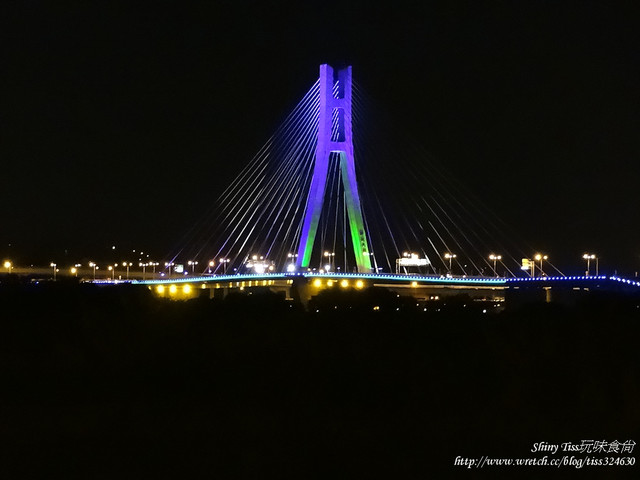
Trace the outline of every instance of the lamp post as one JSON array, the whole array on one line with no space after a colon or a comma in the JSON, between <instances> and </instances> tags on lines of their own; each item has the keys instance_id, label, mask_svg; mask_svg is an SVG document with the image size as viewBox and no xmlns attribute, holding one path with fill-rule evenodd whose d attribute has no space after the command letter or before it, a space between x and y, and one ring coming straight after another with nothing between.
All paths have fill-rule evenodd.
<instances>
[{"instance_id":1,"label":"lamp post","mask_svg":"<svg viewBox=\"0 0 640 480\"><path fill-rule=\"evenodd\" d=\"M97 266L96 263L91 261L90 263L89 261L89 267L92 267L93 269L93 279L95 282L96 278L96 270Z\"/></svg>"},{"instance_id":2,"label":"lamp post","mask_svg":"<svg viewBox=\"0 0 640 480\"><path fill-rule=\"evenodd\" d=\"M543 260L547 260L549 256L541 254L536 254L534 258L535 260L540 261L540 276L544 276L543 265Z\"/></svg>"},{"instance_id":3,"label":"lamp post","mask_svg":"<svg viewBox=\"0 0 640 480\"><path fill-rule=\"evenodd\" d=\"M164 266L168 268L168 276L170 279L171 275L171 272L172 266L175 264L172 262L165 262Z\"/></svg>"},{"instance_id":4,"label":"lamp post","mask_svg":"<svg viewBox=\"0 0 640 480\"><path fill-rule=\"evenodd\" d=\"M111 272L112 280L115 280L115 271L114 266L110 265L108 267L108 271L110 271Z\"/></svg>"},{"instance_id":5,"label":"lamp post","mask_svg":"<svg viewBox=\"0 0 640 480\"><path fill-rule=\"evenodd\" d=\"M287 254L288 262L286 266L286 270L288 273L292 273L296 271L296 260L298 256L298 254L293 253L289 253Z\"/></svg>"},{"instance_id":6,"label":"lamp post","mask_svg":"<svg viewBox=\"0 0 640 480\"><path fill-rule=\"evenodd\" d=\"M452 271L452 259L456 258L457 256L456 254L452 254L448 252L444 254L445 259L448 259L449 261L449 272L451 275Z\"/></svg>"},{"instance_id":7,"label":"lamp post","mask_svg":"<svg viewBox=\"0 0 640 480\"><path fill-rule=\"evenodd\" d=\"M57 265L57 264L52 262L51 264L50 262L50 267L52 267L53 273L53 279L54 283L56 281Z\"/></svg>"},{"instance_id":8,"label":"lamp post","mask_svg":"<svg viewBox=\"0 0 640 480\"><path fill-rule=\"evenodd\" d=\"M11 274L12 268L13 266L11 261L8 260L4 262L4 268L6 268L9 274Z\"/></svg>"},{"instance_id":9,"label":"lamp post","mask_svg":"<svg viewBox=\"0 0 640 480\"><path fill-rule=\"evenodd\" d=\"M582 258L586 260L587 263L586 276L589 276L590 272L590 261L595 259L596 263L596 276L598 276L599 272L598 263L598 259L596 255L595 254L591 254L585 253Z\"/></svg>"},{"instance_id":10,"label":"lamp post","mask_svg":"<svg viewBox=\"0 0 640 480\"><path fill-rule=\"evenodd\" d=\"M126 266L126 278L128 281L129 277L129 269L132 265L132 263L130 262L123 262L122 264L125 268Z\"/></svg>"},{"instance_id":11,"label":"lamp post","mask_svg":"<svg viewBox=\"0 0 640 480\"><path fill-rule=\"evenodd\" d=\"M146 267L150 264L141 262L140 261L139 266L142 267L143 273L143 280L147 279L146 278Z\"/></svg>"},{"instance_id":12,"label":"lamp post","mask_svg":"<svg viewBox=\"0 0 640 480\"><path fill-rule=\"evenodd\" d=\"M70 273L76 277L77 277L78 268L74 266L70 268Z\"/></svg>"},{"instance_id":13,"label":"lamp post","mask_svg":"<svg viewBox=\"0 0 640 480\"><path fill-rule=\"evenodd\" d=\"M497 277L499 276L496 269L497 264L497 260L498 261L502 259L502 256L500 255L490 254L489 257L489 259L493 261L493 269L494 273L496 276Z\"/></svg>"},{"instance_id":14,"label":"lamp post","mask_svg":"<svg viewBox=\"0 0 640 480\"><path fill-rule=\"evenodd\" d=\"M215 261L214 260L210 260L208 266L209 264L208 273L211 274L212 272L212 268L214 267L215 263Z\"/></svg>"},{"instance_id":15,"label":"lamp post","mask_svg":"<svg viewBox=\"0 0 640 480\"><path fill-rule=\"evenodd\" d=\"M324 257L326 257L330 265L332 270L334 270L334 264L335 252L324 251Z\"/></svg>"},{"instance_id":16,"label":"lamp post","mask_svg":"<svg viewBox=\"0 0 640 480\"><path fill-rule=\"evenodd\" d=\"M228 264L230 260L227 258L223 258L219 260L219 264L220 262L223 266L223 274L226 275L227 265Z\"/></svg>"},{"instance_id":17,"label":"lamp post","mask_svg":"<svg viewBox=\"0 0 640 480\"><path fill-rule=\"evenodd\" d=\"M188 265L191 266L192 270L192 274L194 274L195 270L195 266L199 263L196 261L190 261L192 260L188 261Z\"/></svg>"}]
</instances>

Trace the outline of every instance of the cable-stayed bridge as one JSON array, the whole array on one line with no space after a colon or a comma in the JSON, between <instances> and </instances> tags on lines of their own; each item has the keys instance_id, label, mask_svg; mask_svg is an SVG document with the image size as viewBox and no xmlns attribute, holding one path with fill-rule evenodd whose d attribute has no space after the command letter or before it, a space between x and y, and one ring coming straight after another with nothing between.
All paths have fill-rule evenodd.
<instances>
[{"instance_id":1,"label":"cable-stayed bridge","mask_svg":"<svg viewBox=\"0 0 640 480\"><path fill-rule=\"evenodd\" d=\"M465 289L491 301L500 299L509 282L523 282L525 277L557 282L564 278L544 254L530 259L530 270L523 273L520 262L533 252L495 214L413 142L405 138L402 126L377 122L378 116L365 93L353 80L351 66L337 70L322 64L318 79L264 145L222 193L207 214L184 237L168 263L168 278L141 282L154 285L158 294L184 293L189 298L197 289L282 288L291 296L291 285L321 288L337 286L360 288L373 285L420 290L423 298L438 297L437 289ZM177 278L171 266L188 263L199 266L203 275ZM606 277L587 275L582 281L606 281Z\"/></svg>"},{"instance_id":2,"label":"cable-stayed bridge","mask_svg":"<svg viewBox=\"0 0 640 480\"><path fill-rule=\"evenodd\" d=\"M515 244L507 245L507 226L464 187L457 183L427 154L405 138L401 127L380 123L366 96L353 81L351 66L335 72L329 65L321 65L318 79L255 156L221 194L211 209L182 239L172 255L175 263L198 260L202 271L209 271L208 263L214 261L213 273L257 273L261 268L265 271L319 271L371 273L411 273L478 276L512 276L519 268L521 252L510 258L497 252L514 251ZM490 260L493 252L498 261Z\"/></svg>"}]
</instances>

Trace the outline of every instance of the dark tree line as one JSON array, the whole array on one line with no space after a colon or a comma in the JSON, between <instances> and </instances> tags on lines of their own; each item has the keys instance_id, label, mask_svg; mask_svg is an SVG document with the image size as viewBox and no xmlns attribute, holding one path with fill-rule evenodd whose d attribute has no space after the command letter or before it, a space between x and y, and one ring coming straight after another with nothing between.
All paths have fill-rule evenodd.
<instances>
[{"instance_id":1,"label":"dark tree line","mask_svg":"<svg viewBox=\"0 0 640 480\"><path fill-rule=\"evenodd\" d=\"M639 332L640 312L633 297L591 296L570 309L555 304L536 304L490 316L462 306L465 298L449 301L449 308L436 314L411 308L414 302L382 289L355 291L327 291L313 300L308 311L274 294L230 295L224 300L197 299L181 303L154 298L145 288L67 284L7 285L0 286L1 412L5 479L39 475L87 478L139 478L154 471L181 479L200 475L248 478L282 477L321 478L426 478L437 471L441 478L467 478L467 473L452 464L455 456L527 457L534 441L562 442L589 439L625 440L637 437L640 425ZM530 473L494 469L477 473L487 477L524 478ZM553 475L566 479L575 472L533 470L530 478ZM611 471L593 470L589 474L610 478Z\"/></svg>"}]
</instances>

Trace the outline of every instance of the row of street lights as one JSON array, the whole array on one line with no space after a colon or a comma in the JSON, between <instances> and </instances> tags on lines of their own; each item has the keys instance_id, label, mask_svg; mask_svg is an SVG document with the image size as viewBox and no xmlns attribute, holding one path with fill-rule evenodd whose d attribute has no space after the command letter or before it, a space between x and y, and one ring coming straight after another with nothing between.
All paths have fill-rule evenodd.
<instances>
[{"instance_id":1,"label":"row of street lights","mask_svg":"<svg viewBox=\"0 0 640 480\"><path fill-rule=\"evenodd\" d=\"M535 276L535 268L539 268L541 275L544 275L543 262L548 260L548 255L539 253L533 256L534 261L527 261L526 266L523 258L523 270L531 269L531 275ZM586 276L590 276L590 262L595 259L596 265L596 277L599 273L599 259L595 254L585 253L582 257L587 263ZM323 255L329 264L324 267L328 271L335 268L335 252L324 251ZM493 271L496 276L499 276L497 270L497 262L502 263L502 255L493 253L488 256L493 265ZM457 258L457 254L449 252L445 252L443 256L448 261L449 273L452 273L452 261ZM153 266L153 274L156 274L155 268L158 264L157 262L139 263L139 266L143 268L143 278L146 278L146 266ZM287 256L291 263L287 268L289 271L295 269L295 262L298 255L290 253ZM227 265L231 260L227 258L220 258L217 263L223 267L223 274L227 274ZM126 278L129 279L129 269L133 264L130 262L123 262L121 266L126 267ZM194 274L198 261L191 260L186 263L191 267L192 274ZM165 262L165 267L167 267L170 277L175 263L173 262ZM210 275L216 264L215 260L210 260L208 272ZM89 266L94 268L94 281L96 267L95 263L90 262ZM253 261L258 260L258 256L252 256ZM114 272L114 268L109 266L110 271ZM540 262L538 267L535 262ZM8 265L5 261L5 269Z\"/></svg>"},{"instance_id":2,"label":"row of street lights","mask_svg":"<svg viewBox=\"0 0 640 480\"><path fill-rule=\"evenodd\" d=\"M121 266L126 269L126 279L129 279L130 269L134 265L133 262L123 262L120 264L116 263L112 265L108 265L107 268L112 280L115 280L116 267ZM155 276L155 270L159 263L157 262L140 262L139 265L143 270L143 279L146 279L146 267L151 266ZM91 261L87 264L92 270L94 282L96 279L96 270L101 269L95 262ZM54 282L57 278L57 274L60 270L55 262L51 262L50 267L52 268L53 278ZM70 274L77 277L81 264L75 264L70 269Z\"/></svg>"},{"instance_id":3,"label":"row of street lights","mask_svg":"<svg viewBox=\"0 0 640 480\"><path fill-rule=\"evenodd\" d=\"M223 274L226 275L227 269L227 265L230 261L230 259L226 258L221 258L217 261L219 265L222 265L223 270ZM212 274L213 273L212 269L216 266L216 261L212 259L212 260L209 261L208 266L209 266L208 270L208 274ZM187 263L192 266L192 273L194 270L194 265L197 265L198 261L192 262L194 261L191 261Z\"/></svg>"},{"instance_id":4,"label":"row of street lights","mask_svg":"<svg viewBox=\"0 0 640 480\"><path fill-rule=\"evenodd\" d=\"M522 269L525 270L531 269L531 276L535 275L536 261L540 263L539 268L541 275L544 275L543 265L543 261L547 261L549 257L545 254L538 253L533 256L535 261L533 262L527 259L523 259ZM590 262L595 259L596 265L596 276L599 276L599 259L595 254L589 253L585 253L582 257L587 262L585 275L590 277ZM493 270L495 275L498 276L497 269L497 262L502 260L502 256L491 253L488 258L493 262ZM449 271L451 274L452 266L452 260L458 256L447 251L444 255L445 259L449 260Z\"/></svg>"},{"instance_id":5,"label":"row of street lights","mask_svg":"<svg viewBox=\"0 0 640 480\"><path fill-rule=\"evenodd\" d=\"M539 266L540 274L544 276L543 262L547 260L549 255L538 253L533 256L534 261L523 259L522 270L531 270L531 276L535 276L536 262L540 262ZM595 261L595 275L599 276L599 258L594 253L585 253L582 257L586 262L586 276L590 276L590 271L591 261ZM146 267L152 267L154 276L156 272L156 267L160 264L157 262L140 262L138 266L142 268L143 275L143 279L146 279ZM493 264L493 272L497 277L497 262L502 262L502 255L491 253L488 258ZM325 266L326 270L334 269L334 265L335 252L325 251L323 255L330 263ZM443 256L448 261L449 273L452 273L452 261L457 258L456 254L449 252L445 252ZM290 263L287 267L287 271L291 271L295 270L295 262L298 255L290 253L288 256ZM227 258L222 258L217 261L223 268L223 274L226 275L227 265L231 260ZM121 262L122 267L126 268L126 279L129 279L130 268L133 266L133 262ZM119 266L117 263L106 267L111 275L112 280L115 280L115 268ZM93 269L93 279L96 280L96 271L100 268L95 262L91 261L87 265ZM14 264L7 259L3 264L4 268L11 274ZM50 266L52 270L54 282L59 271L56 263L51 262ZM69 269L71 274L77 277L78 271L82 264L76 264ZM195 272L195 268L199 262L191 260L186 263L191 267L193 275ZM170 278L172 268L176 264L173 262L165 262ZM214 259L209 262L208 274L212 274L212 269L216 263ZM254 261L258 259L258 256L252 257Z\"/></svg>"}]
</instances>

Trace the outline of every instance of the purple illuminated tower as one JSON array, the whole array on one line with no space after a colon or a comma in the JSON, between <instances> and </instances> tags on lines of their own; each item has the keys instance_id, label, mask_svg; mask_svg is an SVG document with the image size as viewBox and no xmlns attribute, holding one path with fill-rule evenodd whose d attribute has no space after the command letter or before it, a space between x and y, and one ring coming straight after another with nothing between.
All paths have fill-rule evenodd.
<instances>
[{"instance_id":1,"label":"purple illuminated tower","mask_svg":"<svg viewBox=\"0 0 640 480\"><path fill-rule=\"evenodd\" d=\"M325 64L320 66L319 96L319 117L318 138L314 170L308 197L298 252L297 268L305 268L309 266L325 195L330 154L334 152L338 154L351 236L358 272L371 272L371 263L356 179L352 133L352 70L350 66L337 72L337 80L334 76L333 68ZM337 119L337 127L332 130L334 117Z\"/></svg>"}]
</instances>

